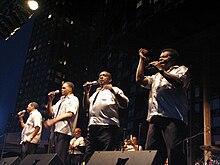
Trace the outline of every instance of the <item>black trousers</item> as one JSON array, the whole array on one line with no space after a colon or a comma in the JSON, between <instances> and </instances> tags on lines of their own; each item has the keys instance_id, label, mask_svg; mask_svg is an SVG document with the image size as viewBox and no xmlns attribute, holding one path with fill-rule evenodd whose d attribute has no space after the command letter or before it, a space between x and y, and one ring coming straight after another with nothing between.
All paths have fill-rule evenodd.
<instances>
[{"instance_id":1,"label":"black trousers","mask_svg":"<svg viewBox=\"0 0 220 165\"><path fill-rule=\"evenodd\" d=\"M48 153L57 153L57 154L65 164L68 164L68 158L67 160L68 154L69 143L71 138L69 135L68 135L56 132L51 132L48 146Z\"/></svg>"},{"instance_id":2,"label":"black trousers","mask_svg":"<svg viewBox=\"0 0 220 165\"><path fill-rule=\"evenodd\" d=\"M166 160L167 157L169 165L186 165L187 161L184 149L184 139L186 135L186 125L182 121L174 119L157 116L152 117L152 121L149 125L147 136L145 149L148 150L157 150L157 153L154 160L153 165L164 165Z\"/></svg>"},{"instance_id":3,"label":"black trousers","mask_svg":"<svg viewBox=\"0 0 220 165\"><path fill-rule=\"evenodd\" d=\"M70 161L69 165L81 165L81 164L83 160L83 154L70 154L69 157L70 157Z\"/></svg>"},{"instance_id":4,"label":"black trousers","mask_svg":"<svg viewBox=\"0 0 220 165\"><path fill-rule=\"evenodd\" d=\"M38 144L34 144L29 142L23 142L21 146L21 159L23 159L29 154L35 154L37 150Z\"/></svg>"},{"instance_id":5,"label":"black trousers","mask_svg":"<svg viewBox=\"0 0 220 165\"><path fill-rule=\"evenodd\" d=\"M89 130L87 134L86 141L86 146L84 160L86 164L92 156L95 151L112 151L116 149L116 144L118 144L118 141L119 127L115 125L93 125L89 127Z\"/></svg>"}]
</instances>

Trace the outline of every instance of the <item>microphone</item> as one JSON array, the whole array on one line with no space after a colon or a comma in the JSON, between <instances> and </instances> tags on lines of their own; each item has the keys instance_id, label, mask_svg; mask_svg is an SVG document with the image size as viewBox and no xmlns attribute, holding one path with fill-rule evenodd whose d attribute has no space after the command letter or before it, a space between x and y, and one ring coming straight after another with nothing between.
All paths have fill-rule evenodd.
<instances>
[{"instance_id":1,"label":"microphone","mask_svg":"<svg viewBox=\"0 0 220 165\"><path fill-rule=\"evenodd\" d=\"M27 110L23 110L17 113L18 117L19 116L25 113L26 111Z\"/></svg>"},{"instance_id":2,"label":"microphone","mask_svg":"<svg viewBox=\"0 0 220 165\"><path fill-rule=\"evenodd\" d=\"M93 86L94 85L98 85L98 81L91 81L93 82L88 82L84 84L83 83L83 87L90 85Z\"/></svg>"},{"instance_id":3,"label":"microphone","mask_svg":"<svg viewBox=\"0 0 220 165\"><path fill-rule=\"evenodd\" d=\"M54 94L54 95L59 93L61 91L57 90L54 90L56 91L49 92L48 95L49 96Z\"/></svg>"},{"instance_id":4,"label":"microphone","mask_svg":"<svg viewBox=\"0 0 220 165\"><path fill-rule=\"evenodd\" d=\"M162 64L161 63L160 61L153 61L151 62L147 65L146 64L145 69L152 69L157 67L153 66L155 65L151 63L156 63L160 64L158 63Z\"/></svg>"},{"instance_id":5,"label":"microphone","mask_svg":"<svg viewBox=\"0 0 220 165\"><path fill-rule=\"evenodd\" d=\"M146 71L147 69L151 69L154 68L154 64L153 66L150 62L149 64L145 66Z\"/></svg>"}]
</instances>

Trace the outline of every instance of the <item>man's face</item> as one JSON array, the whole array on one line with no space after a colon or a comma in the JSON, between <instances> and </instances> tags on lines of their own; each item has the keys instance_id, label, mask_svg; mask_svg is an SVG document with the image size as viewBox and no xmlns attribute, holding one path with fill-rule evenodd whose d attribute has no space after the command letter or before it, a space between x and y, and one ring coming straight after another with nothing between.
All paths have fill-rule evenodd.
<instances>
[{"instance_id":1,"label":"man's face","mask_svg":"<svg viewBox=\"0 0 220 165\"><path fill-rule=\"evenodd\" d=\"M81 136L81 131L79 129L75 129L74 132L74 136L78 138L79 137Z\"/></svg>"},{"instance_id":2,"label":"man's face","mask_svg":"<svg viewBox=\"0 0 220 165\"><path fill-rule=\"evenodd\" d=\"M174 59L170 56L170 52L168 51L164 51L166 52L162 52L160 56L159 61L162 66L164 69L168 68L173 65L174 61Z\"/></svg>"},{"instance_id":3,"label":"man's face","mask_svg":"<svg viewBox=\"0 0 220 165\"><path fill-rule=\"evenodd\" d=\"M98 81L100 85L108 84L112 82L111 76L108 72L104 71L99 74L99 78Z\"/></svg>"},{"instance_id":4,"label":"man's face","mask_svg":"<svg viewBox=\"0 0 220 165\"><path fill-rule=\"evenodd\" d=\"M134 144L137 144L137 138L135 137L133 137L132 140Z\"/></svg>"},{"instance_id":5,"label":"man's face","mask_svg":"<svg viewBox=\"0 0 220 165\"><path fill-rule=\"evenodd\" d=\"M67 85L69 84L65 83L62 85L62 95L65 96L66 96L72 93L72 88Z\"/></svg>"},{"instance_id":6,"label":"man's face","mask_svg":"<svg viewBox=\"0 0 220 165\"><path fill-rule=\"evenodd\" d=\"M29 103L27 107L27 111L30 112L34 110L35 109L33 105L30 103Z\"/></svg>"}]
</instances>

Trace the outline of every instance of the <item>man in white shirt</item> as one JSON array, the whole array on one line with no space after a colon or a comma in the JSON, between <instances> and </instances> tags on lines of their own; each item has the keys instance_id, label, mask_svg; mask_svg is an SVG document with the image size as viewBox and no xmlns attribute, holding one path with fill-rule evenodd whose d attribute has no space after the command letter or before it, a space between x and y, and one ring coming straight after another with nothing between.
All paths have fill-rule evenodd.
<instances>
[{"instance_id":1,"label":"man in white shirt","mask_svg":"<svg viewBox=\"0 0 220 165\"><path fill-rule=\"evenodd\" d=\"M70 165L80 165L82 162L82 160L85 148L85 141L84 137L81 136L81 129L79 128L75 128L74 133L74 138L71 139L69 146L70 161Z\"/></svg>"},{"instance_id":2,"label":"man in white shirt","mask_svg":"<svg viewBox=\"0 0 220 165\"><path fill-rule=\"evenodd\" d=\"M57 153L60 158L62 159L65 164L67 164L67 160L69 144L70 140L73 135L72 133L76 126L78 117L79 100L78 99L73 93L74 88L74 84L71 82L64 82L62 86L62 95L60 99L56 104L52 106L52 102L55 97L55 91L50 92L49 94L48 103L48 107L49 113L52 117L52 119L50 119L44 122L44 126L47 128L52 125L51 130L51 131L48 148L48 153Z\"/></svg>"},{"instance_id":3,"label":"man in white shirt","mask_svg":"<svg viewBox=\"0 0 220 165\"><path fill-rule=\"evenodd\" d=\"M26 122L27 123L24 123L23 116L24 116L24 112L22 113L18 113L19 117L19 119L22 129L21 138L21 142L20 142L22 146L21 151L21 159L22 159L29 154L33 154L36 153L37 147L40 141L40 139L42 131L42 116L41 114L38 110L39 105L35 102L32 102L28 104L27 111L29 114L29 116Z\"/></svg>"},{"instance_id":4,"label":"man in white shirt","mask_svg":"<svg viewBox=\"0 0 220 165\"><path fill-rule=\"evenodd\" d=\"M118 110L119 108L123 109L127 108L129 100L124 94L122 90L117 87L111 85L112 79L111 75L108 71L104 71L99 74L98 84L99 82L100 87L96 89L96 92L89 98L89 93L92 86L88 82L83 85L84 87L86 104L89 110L89 118L88 131L86 140L85 163L87 163L95 151L112 151L116 149L116 144L118 141L117 136L119 129L120 124L119 121L119 117Z\"/></svg>"},{"instance_id":5,"label":"man in white shirt","mask_svg":"<svg viewBox=\"0 0 220 165\"><path fill-rule=\"evenodd\" d=\"M187 165L186 156L182 149L183 144L182 143L186 135L186 131L188 119L188 103L187 92L189 87L190 81L190 77L189 70L186 66L182 65L176 65L177 60L179 55L177 51L171 48L163 49L158 60L148 63L147 68L144 66L145 62L150 60L148 54L148 50L140 48L139 53L139 63L136 72L136 81L143 87L149 90L148 109L148 113L147 120L149 123L148 132L147 136L145 149L150 150L157 150L157 153L153 165L164 165L168 156L169 165L177 165L177 161L179 165ZM151 68L156 72L151 75L149 75L149 68ZM144 74L145 67L147 70L148 74L146 77Z\"/></svg>"}]
</instances>

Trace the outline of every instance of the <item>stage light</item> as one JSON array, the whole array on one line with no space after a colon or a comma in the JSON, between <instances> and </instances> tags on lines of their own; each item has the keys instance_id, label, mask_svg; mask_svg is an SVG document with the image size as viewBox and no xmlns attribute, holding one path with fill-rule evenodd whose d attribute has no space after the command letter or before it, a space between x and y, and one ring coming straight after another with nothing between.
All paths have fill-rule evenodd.
<instances>
[{"instance_id":1,"label":"stage light","mask_svg":"<svg viewBox=\"0 0 220 165\"><path fill-rule=\"evenodd\" d=\"M34 12L34 10L38 9L39 6L37 1L35 0L25 0L26 3L22 3L22 4L17 1L11 5L9 6L5 6L6 10L4 10L4 13L0 13L0 35L4 40L8 40L22 25L26 24L29 19L33 16Z\"/></svg>"},{"instance_id":2,"label":"stage light","mask_svg":"<svg viewBox=\"0 0 220 165\"><path fill-rule=\"evenodd\" d=\"M27 5L28 3L29 8L32 10L37 10L39 6L38 2L34 0L28 0Z\"/></svg>"}]
</instances>

